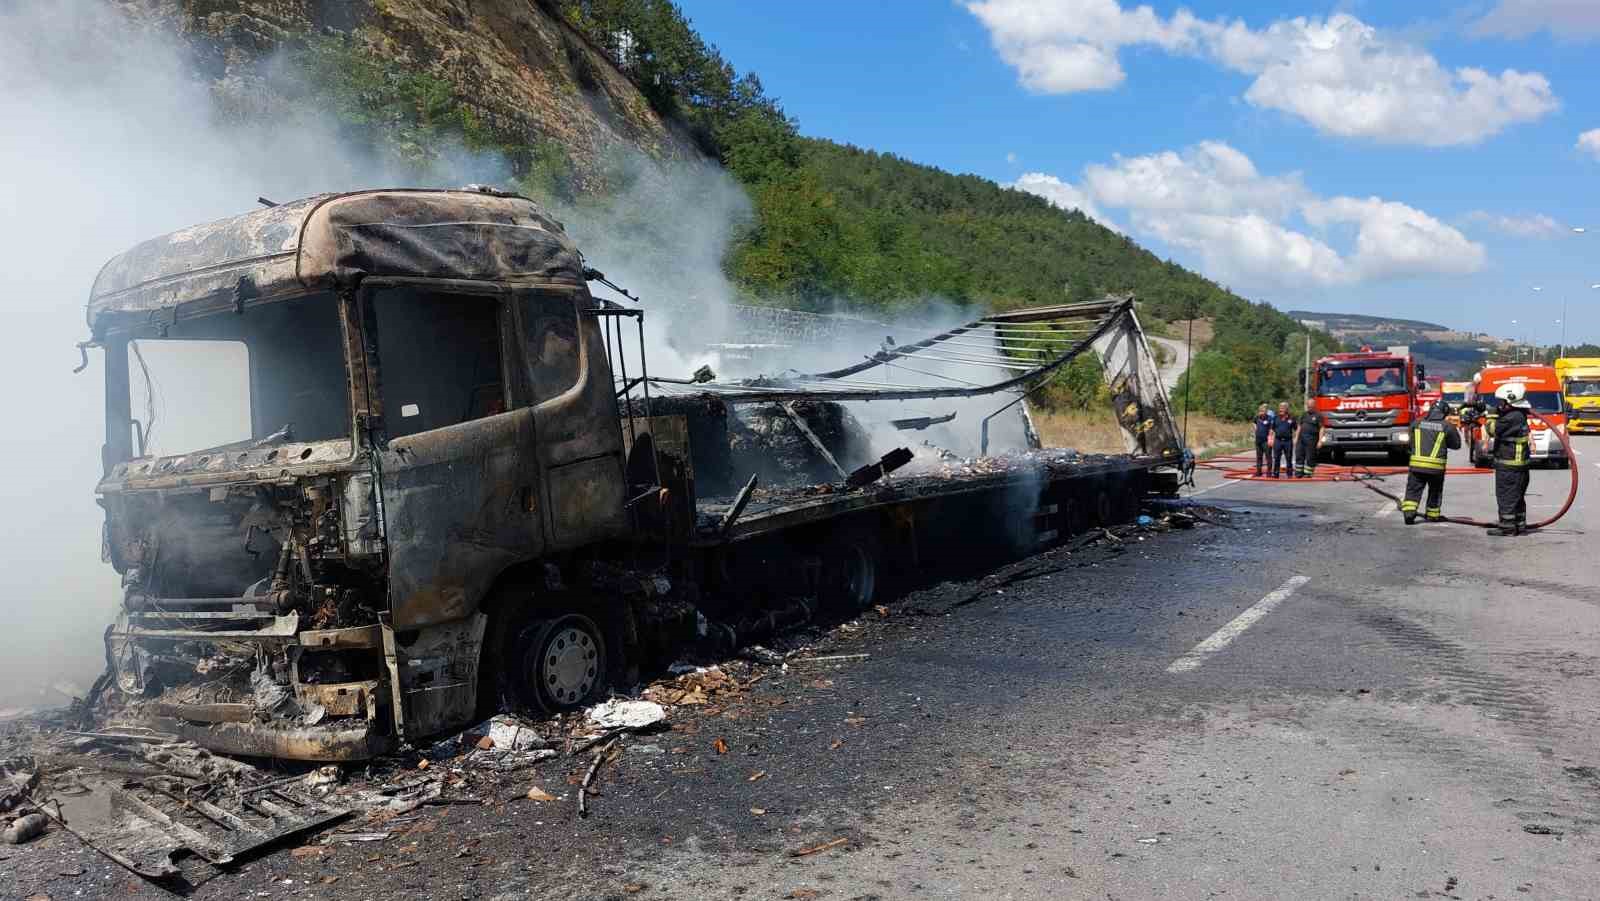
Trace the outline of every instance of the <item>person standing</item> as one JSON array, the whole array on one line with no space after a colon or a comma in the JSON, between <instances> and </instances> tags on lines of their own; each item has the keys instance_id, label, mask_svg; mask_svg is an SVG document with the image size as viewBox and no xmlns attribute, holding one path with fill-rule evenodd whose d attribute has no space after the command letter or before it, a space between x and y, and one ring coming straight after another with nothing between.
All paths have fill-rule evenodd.
<instances>
[{"instance_id":1,"label":"person standing","mask_svg":"<svg viewBox=\"0 0 1600 901\"><path fill-rule=\"evenodd\" d=\"M1299 423L1299 435L1296 452L1298 459L1296 474L1298 478L1309 478L1314 475L1317 462L1318 444L1321 428L1320 415L1314 410L1309 408L1301 415Z\"/></svg>"},{"instance_id":2,"label":"person standing","mask_svg":"<svg viewBox=\"0 0 1600 901\"><path fill-rule=\"evenodd\" d=\"M1270 464L1270 448L1269 441L1272 435L1273 418L1266 403L1259 405L1258 411L1253 421L1256 452L1255 463L1255 476L1260 478L1263 474L1263 463Z\"/></svg>"},{"instance_id":3,"label":"person standing","mask_svg":"<svg viewBox=\"0 0 1600 901\"><path fill-rule=\"evenodd\" d=\"M1287 402L1281 402L1272 423L1273 441L1273 449L1271 457L1271 478L1294 477L1294 437L1298 426Z\"/></svg>"},{"instance_id":4,"label":"person standing","mask_svg":"<svg viewBox=\"0 0 1600 901\"><path fill-rule=\"evenodd\" d=\"M1530 481L1528 448L1529 432L1526 412L1526 387L1519 383L1501 385L1494 394L1498 400L1493 431L1492 455L1494 459L1495 484L1498 518L1498 526L1489 530L1491 536L1510 537L1522 534L1526 529L1526 494Z\"/></svg>"},{"instance_id":5,"label":"person standing","mask_svg":"<svg viewBox=\"0 0 1600 901\"><path fill-rule=\"evenodd\" d=\"M1431 407L1427 416L1415 425L1412 431L1408 478L1401 509L1407 526L1417 521L1419 506L1426 488L1427 496L1424 517L1427 522L1442 522L1442 498L1449 450L1459 449L1461 445L1459 434L1446 420L1449 410L1449 406L1440 400Z\"/></svg>"}]
</instances>

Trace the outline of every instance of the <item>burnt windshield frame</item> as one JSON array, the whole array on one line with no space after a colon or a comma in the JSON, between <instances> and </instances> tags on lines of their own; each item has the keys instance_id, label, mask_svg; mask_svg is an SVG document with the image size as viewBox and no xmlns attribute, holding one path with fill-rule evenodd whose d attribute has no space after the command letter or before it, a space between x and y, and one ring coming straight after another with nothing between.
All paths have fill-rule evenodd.
<instances>
[{"instance_id":1,"label":"burnt windshield frame","mask_svg":"<svg viewBox=\"0 0 1600 901\"><path fill-rule=\"evenodd\" d=\"M301 444L352 438L353 421L345 327L340 298L331 291L253 301L231 309L209 308L182 316L177 310L112 323L101 340L106 350L105 398L106 438L103 455L106 466L139 458L140 442L132 434L141 411L132 410L133 378L128 369L130 341L230 341L245 344L248 355L250 437L217 447L247 446L277 436L286 425L292 426L290 440ZM172 449L163 456L176 457L214 449L210 447ZM177 371L164 374L171 380Z\"/></svg>"}]
</instances>

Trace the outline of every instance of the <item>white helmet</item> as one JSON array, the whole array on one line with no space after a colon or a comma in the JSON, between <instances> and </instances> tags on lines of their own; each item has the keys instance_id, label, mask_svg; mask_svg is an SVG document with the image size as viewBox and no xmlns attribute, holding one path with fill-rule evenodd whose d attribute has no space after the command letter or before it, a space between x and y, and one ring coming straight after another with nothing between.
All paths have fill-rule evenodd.
<instances>
[{"instance_id":1,"label":"white helmet","mask_svg":"<svg viewBox=\"0 0 1600 901\"><path fill-rule=\"evenodd\" d=\"M1526 399L1526 389L1523 384L1514 382L1501 385L1495 391L1495 396L1509 405L1519 405Z\"/></svg>"}]
</instances>

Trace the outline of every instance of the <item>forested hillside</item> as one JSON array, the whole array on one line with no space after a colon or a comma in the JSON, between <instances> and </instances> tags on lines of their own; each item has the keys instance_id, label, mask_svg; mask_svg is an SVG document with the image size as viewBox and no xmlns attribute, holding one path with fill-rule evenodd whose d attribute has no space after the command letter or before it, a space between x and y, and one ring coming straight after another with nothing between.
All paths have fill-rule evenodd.
<instances>
[{"instance_id":1,"label":"forested hillside","mask_svg":"<svg viewBox=\"0 0 1600 901\"><path fill-rule=\"evenodd\" d=\"M668 229L638 220L658 213L636 195L638 160L662 169L719 163L748 197L719 247L721 268L742 302L816 310L847 310L875 315L937 303L980 311L1092 299L1107 293L1134 292L1151 323L1200 316L1215 320L1215 341L1195 361L1195 406L1225 416L1244 416L1258 400L1289 395L1301 348L1299 325L1269 306L1254 304L1074 212L974 175L956 175L887 154L805 137L753 73L740 73L698 34L670 0L438 0L401 0L346 6L264 6L240 0L180 0L152 8L133 0L113 0L128 14L173 28L192 49L196 71L211 78L222 107L241 120L286 108L335 119L350 142L369 147L392 170L424 183L448 177L460 151L509 164L511 186L566 210L602 210L638 272L684 264L671 248L651 246ZM1071 403L1074 389L1046 395Z\"/></svg>"},{"instance_id":2,"label":"forested hillside","mask_svg":"<svg viewBox=\"0 0 1600 901\"><path fill-rule=\"evenodd\" d=\"M689 123L698 142L749 189L756 219L734 244L724 267L755 301L811 309L913 305L933 298L988 309L1092 299L1108 292L1134 292L1148 315L1162 321L1205 316L1215 321L1215 340L1194 361L1189 396L1199 411L1246 419L1259 402L1297 396L1295 373L1303 354L1305 330L1292 318L1265 304L1251 303L1213 282L1157 256L1079 213L1056 208L1043 199L972 175L956 175L887 154L805 137L753 74L739 75L714 47L707 46L669 0L550 0L555 9L628 72L662 113ZM1313 352L1333 351L1337 343L1321 332L1313 334ZM1077 391L1049 392L1069 404Z\"/></svg>"}]
</instances>

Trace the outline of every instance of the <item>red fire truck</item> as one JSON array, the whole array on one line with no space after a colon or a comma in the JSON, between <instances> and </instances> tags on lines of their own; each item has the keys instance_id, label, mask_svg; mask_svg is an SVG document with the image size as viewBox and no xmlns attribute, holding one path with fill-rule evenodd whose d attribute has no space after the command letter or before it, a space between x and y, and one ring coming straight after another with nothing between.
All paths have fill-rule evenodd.
<instances>
[{"instance_id":1,"label":"red fire truck","mask_svg":"<svg viewBox=\"0 0 1600 901\"><path fill-rule=\"evenodd\" d=\"M1363 346L1359 352L1331 354L1318 359L1309 372L1302 372L1302 383L1309 379L1310 404L1322 420L1318 459L1343 463L1346 453L1383 453L1396 465L1407 463L1410 447L1410 430L1418 414L1417 391L1424 377L1424 366L1415 362L1406 346L1376 350Z\"/></svg>"}]
</instances>

